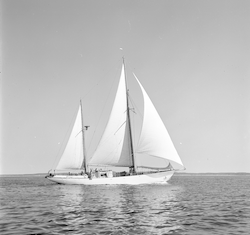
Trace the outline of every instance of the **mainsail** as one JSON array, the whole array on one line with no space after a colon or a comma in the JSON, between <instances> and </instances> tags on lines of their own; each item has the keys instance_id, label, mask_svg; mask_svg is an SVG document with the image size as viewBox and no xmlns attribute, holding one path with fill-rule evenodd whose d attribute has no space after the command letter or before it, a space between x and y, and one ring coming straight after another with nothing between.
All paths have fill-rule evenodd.
<instances>
[{"instance_id":1,"label":"mainsail","mask_svg":"<svg viewBox=\"0 0 250 235\"><path fill-rule=\"evenodd\" d=\"M127 109L126 84L125 77L124 66L123 64L120 79L115 99L109 119L108 123L97 148L89 162L90 165L104 165L117 166L130 167L132 163L131 164L131 159L129 156L129 140L127 120Z\"/></svg>"},{"instance_id":2,"label":"mainsail","mask_svg":"<svg viewBox=\"0 0 250 235\"><path fill-rule=\"evenodd\" d=\"M152 102L141 84L135 74L134 75L141 89L143 94L144 104L144 112L142 128L140 137L138 147L136 152L150 155L156 157L162 158L173 161L183 166L183 164L175 148L166 128L159 115Z\"/></svg>"},{"instance_id":3,"label":"mainsail","mask_svg":"<svg viewBox=\"0 0 250 235\"><path fill-rule=\"evenodd\" d=\"M57 170L74 169L80 169L84 158L83 153L83 135L82 131L83 131L81 116L81 106L79 106L79 108L75 121L71 134L67 143L66 147L58 164L56 168Z\"/></svg>"}]
</instances>

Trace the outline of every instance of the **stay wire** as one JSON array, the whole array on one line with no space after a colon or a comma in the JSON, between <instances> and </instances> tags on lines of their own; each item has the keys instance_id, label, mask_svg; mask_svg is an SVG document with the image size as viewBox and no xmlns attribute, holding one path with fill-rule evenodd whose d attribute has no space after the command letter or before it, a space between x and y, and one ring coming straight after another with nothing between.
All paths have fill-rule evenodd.
<instances>
[{"instance_id":1,"label":"stay wire","mask_svg":"<svg viewBox=\"0 0 250 235\"><path fill-rule=\"evenodd\" d=\"M102 109L101 114L99 116L99 120L98 118L97 124L93 132L93 134L90 141L87 152L88 154L88 151L92 145L95 134L98 127L99 127L100 121L103 115L103 113L106 107L108 102L107 102L111 94L111 92L114 86L115 82L116 78L117 80L116 76L114 76L111 87L110 88L107 96L105 100L104 105ZM112 69L113 71L113 68L110 68L106 74L104 77L108 75L107 74L109 74ZM101 140L101 137L95 149L95 152ZM100 78L99 82L101 80Z\"/></svg>"}]
</instances>

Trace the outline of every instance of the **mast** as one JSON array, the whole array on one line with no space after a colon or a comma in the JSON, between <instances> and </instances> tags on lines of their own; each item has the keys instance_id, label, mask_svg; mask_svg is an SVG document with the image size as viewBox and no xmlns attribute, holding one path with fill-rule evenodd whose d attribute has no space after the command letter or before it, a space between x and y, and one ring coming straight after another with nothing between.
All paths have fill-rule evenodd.
<instances>
[{"instance_id":1,"label":"mast","mask_svg":"<svg viewBox=\"0 0 250 235\"><path fill-rule=\"evenodd\" d=\"M82 141L83 145L83 162L81 168L84 169L85 173L88 173L88 170L87 157L85 143L85 130L87 130L87 126L84 126L83 117L83 112L82 103L80 99L81 114L82 128L82 139L83 143Z\"/></svg>"},{"instance_id":2,"label":"mast","mask_svg":"<svg viewBox=\"0 0 250 235\"><path fill-rule=\"evenodd\" d=\"M124 56L123 59L124 70L126 86L126 91L127 107L127 116L129 132L130 142L131 153L132 161L132 167L133 173L136 173L137 169L136 161L134 151L132 135L131 121L130 116L130 112L129 103L128 99L129 91L127 88L127 84L125 68Z\"/></svg>"}]
</instances>

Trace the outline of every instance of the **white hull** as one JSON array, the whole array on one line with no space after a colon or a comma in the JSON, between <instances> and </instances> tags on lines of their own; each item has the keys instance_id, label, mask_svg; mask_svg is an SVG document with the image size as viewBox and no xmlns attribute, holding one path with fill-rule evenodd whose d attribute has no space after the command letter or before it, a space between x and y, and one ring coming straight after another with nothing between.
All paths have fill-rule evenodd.
<instances>
[{"instance_id":1,"label":"white hull","mask_svg":"<svg viewBox=\"0 0 250 235\"><path fill-rule=\"evenodd\" d=\"M56 175L52 177L47 177L47 179L60 184L81 185L99 185L124 184L133 185L140 184L161 183L166 182L171 178L174 173L174 171L167 171L163 172L154 173L138 175L126 176L117 177L105 178L96 178L90 179L85 177L81 175Z\"/></svg>"}]
</instances>

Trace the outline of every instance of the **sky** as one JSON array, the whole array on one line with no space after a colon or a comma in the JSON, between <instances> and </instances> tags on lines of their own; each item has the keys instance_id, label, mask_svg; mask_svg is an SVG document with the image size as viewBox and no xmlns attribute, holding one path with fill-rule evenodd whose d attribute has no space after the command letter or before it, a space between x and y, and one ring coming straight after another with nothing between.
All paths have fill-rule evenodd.
<instances>
[{"instance_id":1,"label":"sky","mask_svg":"<svg viewBox=\"0 0 250 235\"><path fill-rule=\"evenodd\" d=\"M101 133L101 124L106 122L104 107L110 108L109 101L113 96L113 91L118 82L123 56L126 64L128 83L133 85L132 72L139 78L159 113L186 168L186 172L250 172L250 29L250 1L246 0L239 1L225 0L212 1L196 0L104 0L42 0L1 0L1 107L0 174L18 174L45 173L53 167L59 159L77 111L80 99L82 99L85 112L84 120L90 127L87 137L87 146L94 149L99 137L93 137L94 133ZM135 91L135 98L139 95Z\"/></svg>"}]
</instances>

